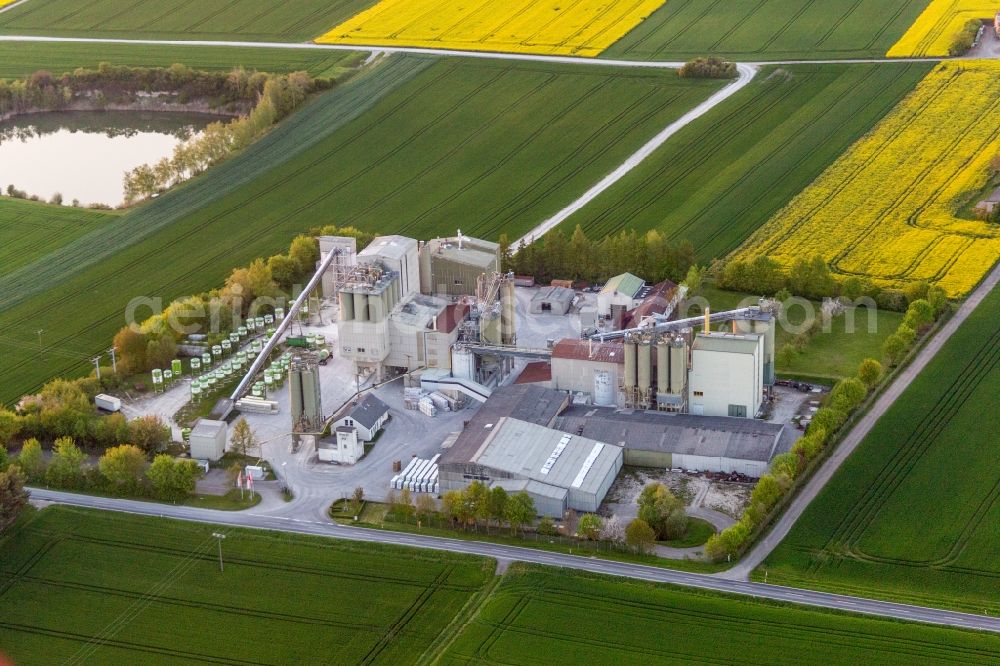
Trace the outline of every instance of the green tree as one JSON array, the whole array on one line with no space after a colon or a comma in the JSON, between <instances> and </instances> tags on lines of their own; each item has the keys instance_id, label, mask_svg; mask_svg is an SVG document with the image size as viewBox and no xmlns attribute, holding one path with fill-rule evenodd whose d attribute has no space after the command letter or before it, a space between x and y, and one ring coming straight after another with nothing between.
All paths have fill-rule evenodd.
<instances>
[{"instance_id":1,"label":"green tree","mask_svg":"<svg viewBox=\"0 0 1000 666\"><path fill-rule=\"evenodd\" d=\"M24 489L25 481L24 474L18 466L12 466L0 473L0 533L2 533L15 522L21 512L28 505L29 493Z\"/></svg>"},{"instance_id":2,"label":"green tree","mask_svg":"<svg viewBox=\"0 0 1000 666\"><path fill-rule=\"evenodd\" d=\"M696 294L700 290L703 283L703 271L697 266L693 265L688 270L684 283L688 288L688 295L691 296Z\"/></svg>"},{"instance_id":3,"label":"green tree","mask_svg":"<svg viewBox=\"0 0 1000 666\"><path fill-rule=\"evenodd\" d=\"M890 366L896 366L902 360L909 348L909 345L904 338L897 333L894 333L885 339L881 350Z\"/></svg>"},{"instance_id":4,"label":"green tree","mask_svg":"<svg viewBox=\"0 0 1000 666\"><path fill-rule=\"evenodd\" d=\"M638 517L651 527L658 538L667 539L676 538L680 535L674 530L679 523L686 529L687 519L682 501L671 493L662 483L651 483L646 486L640 494L638 501L639 508ZM677 513L681 518L670 519Z\"/></svg>"},{"instance_id":5,"label":"green tree","mask_svg":"<svg viewBox=\"0 0 1000 666\"><path fill-rule=\"evenodd\" d=\"M304 278L315 273L317 263L320 259L319 246L317 240L311 236L301 235L295 238L292 242L289 251L289 258L294 261L298 268L298 278Z\"/></svg>"},{"instance_id":6,"label":"green tree","mask_svg":"<svg viewBox=\"0 0 1000 666\"><path fill-rule=\"evenodd\" d=\"M279 254L269 257L267 265L271 273L274 281L283 289L290 289L300 277L300 266L295 260L286 255Z\"/></svg>"},{"instance_id":7,"label":"green tree","mask_svg":"<svg viewBox=\"0 0 1000 666\"><path fill-rule=\"evenodd\" d=\"M83 476L83 466L86 456L76 445L73 439L69 437L61 437L54 441L53 453L45 474L46 482L50 485L63 488L74 488L80 486Z\"/></svg>"},{"instance_id":8,"label":"green tree","mask_svg":"<svg viewBox=\"0 0 1000 666\"><path fill-rule=\"evenodd\" d=\"M505 518L511 527L512 533L518 533L523 526L531 522L536 515L536 510L533 501L526 491L520 491L509 498L505 513Z\"/></svg>"},{"instance_id":9,"label":"green tree","mask_svg":"<svg viewBox=\"0 0 1000 666\"><path fill-rule=\"evenodd\" d=\"M197 480L200 476L202 470L194 460L176 460L168 454L159 454L154 459L146 473L155 494L160 499L178 502L194 491Z\"/></svg>"},{"instance_id":10,"label":"green tree","mask_svg":"<svg viewBox=\"0 0 1000 666\"><path fill-rule=\"evenodd\" d=\"M598 514L588 513L581 516L577 527L577 531L583 538L594 541L598 540L603 526L603 520Z\"/></svg>"},{"instance_id":11,"label":"green tree","mask_svg":"<svg viewBox=\"0 0 1000 666\"><path fill-rule=\"evenodd\" d=\"M490 489L488 500L488 508L489 518L496 521L497 527L501 527L505 517L506 509L509 499L508 494L505 489L499 486L496 486Z\"/></svg>"},{"instance_id":12,"label":"green tree","mask_svg":"<svg viewBox=\"0 0 1000 666\"><path fill-rule=\"evenodd\" d=\"M45 459L39 441L31 437L23 443L21 450L17 458L17 463L23 472L28 482L40 481L45 471Z\"/></svg>"},{"instance_id":13,"label":"green tree","mask_svg":"<svg viewBox=\"0 0 1000 666\"><path fill-rule=\"evenodd\" d=\"M123 492L134 492L138 487L146 461L146 455L140 448L134 445L128 444L118 446L108 449L98 462L98 467L101 474L113 487Z\"/></svg>"},{"instance_id":14,"label":"green tree","mask_svg":"<svg viewBox=\"0 0 1000 666\"><path fill-rule=\"evenodd\" d=\"M16 414L0 406L0 448L4 448L10 445L15 437L20 433L22 422L21 418Z\"/></svg>"},{"instance_id":15,"label":"green tree","mask_svg":"<svg viewBox=\"0 0 1000 666\"><path fill-rule=\"evenodd\" d=\"M536 530L539 535L548 536L555 536L558 532L554 521L551 517L545 516L539 520Z\"/></svg>"},{"instance_id":16,"label":"green tree","mask_svg":"<svg viewBox=\"0 0 1000 666\"><path fill-rule=\"evenodd\" d=\"M465 522L472 525L477 529L479 520L489 520L489 490L487 486L479 481L473 481L463 492L463 501L464 505L463 516Z\"/></svg>"},{"instance_id":17,"label":"green tree","mask_svg":"<svg viewBox=\"0 0 1000 666\"><path fill-rule=\"evenodd\" d=\"M880 382L884 374L884 369L881 363L875 359L865 358L859 366L857 376L860 381L870 390L874 389Z\"/></svg>"},{"instance_id":18,"label":"green tree","mask_svg":"<svg viewBox=\"0 0 1000 666\"><path fill-rule=\"evenodd\" d=\"M462 513L464 504L463 493L459 490L449 490L442 497L442 511L447 518L453 523L459 520Z\"/></svg>"},{"instance_id":19,"label":"green tree","mask_svg":"<svg viewBox=\"0 0 1000 666\"><path fill-rule=\"evenodd\" d=\"M751 493L751 503L756 503L760 505L767 511L771 509L780 499L784 492L777 480L773 475L767 474L761 477Z\"/></svg>"},{"instance_id":20,"label":"green tree","mask_svg":"<svg viewBox=\"0 0 1000 666\"><path fill-rule=\"evenodd\" d=\"M904 318L904 323L909 327L915 330L919 330L933 323L936 316L935 308L926 300L922 299L918 299L911 302Z\"/></svg>"},{"instance_id":21,"label":"green tree","mask_svg":"<svg viewBox=\"0 0 1000 666\"><path fill-rule=\"evenodd\" d=\"M645 554L651 551L652 547L655 542L656 535L653 529L646 521L641 518L637 518L628 524L625 531L625 540L626 544L639 553Z\"/></svg>"},{"instance_id":22,"label":"green tree","mask_svg":"<svg viewBox=\"0 0 1000 666\"><path fill-rule=\"evenodd\" d=\"M254 451L258 444L256 436L245 418L241 417L236 423L233 428L231 439L232 450L243 456L250 456L254 455Z\"/></svg>"},{"instance_id":23,"label":"green tree","mask_svg":"<svg viewBox=\"0 0 1000 666\"><path fill-rule=\"evenodd\" d=\"M797 476L800 470L801 461L798 456L790 452L786 452L775 456L771 461L770 466L771 472L777 476L784 476L793 481Z\"/></svg>"},{"instance_id":24,"label":"green tree","mask_svg":"<svg viewBox=\"0 0 1000 666\"><path fill-rule=\"evenodd\" d=\"M867 395L867 386L859 379L852 377L841 380L835 385L830 394L829 401L830 406L845 413L850 413L862 403Z\"/></svg>"},{"instance_id":25,"label":"green tree","mask_svg":"<svg viewBox=\"0 0 1000 666\"><path fill-rule=\"evenodd\" d=\"M158 415L145 415L129 421L129 435L131 442L145 452L150 453L164 450L171 439L170 429Z\"/></svg>"},{"instance_id":26,"label":"green tree","mask_svg":"<svg viewBox=\"0 0 1000 666\"><path fill-rule=\"evenodd\" d=\"M420 525L430 520L437 511L437 504L434 498L430 494L422 493L417 496L415 503L415 514Z\"/></svg>"}]
</instances>

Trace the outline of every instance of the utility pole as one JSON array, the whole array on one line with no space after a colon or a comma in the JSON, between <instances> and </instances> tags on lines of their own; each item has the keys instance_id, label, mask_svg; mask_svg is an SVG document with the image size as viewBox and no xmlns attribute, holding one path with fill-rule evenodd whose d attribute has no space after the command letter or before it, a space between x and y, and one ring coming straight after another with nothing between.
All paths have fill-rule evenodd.
<instances>
[{"instance_id":1,"label":"utility pole","mask_svg":"<svg viewBox=\"0 0 1000 666\"><path fill-rule=\"evenodd\" d=\"M116 351L114 347L107 350L111 357L113 373L117 374L116 357Z\"/></svg>"},{"instance_id":2,"label":"utility pole","mask_svg":"<svg viewBox=\"0 0 1000 666\"><path fill-rule=\"evenodd\" d=\"M212 536L217 539L218 547L219 566L220 572L223 572L222 543L222 541L226 538L225 534L217 532L213 532Z\"/></svg>"},{"instance_id":3,"label":"utility pole","mask_svg":"<svg viewBox=\"0 0 1000 666\"><path fill-rule=\"evenodd\" d=\"M100 364L101 356L96 356L91 359L91 362L94 364L98 381L100 381L101 377L100 368Z\"/></svg>"}]
</instances>

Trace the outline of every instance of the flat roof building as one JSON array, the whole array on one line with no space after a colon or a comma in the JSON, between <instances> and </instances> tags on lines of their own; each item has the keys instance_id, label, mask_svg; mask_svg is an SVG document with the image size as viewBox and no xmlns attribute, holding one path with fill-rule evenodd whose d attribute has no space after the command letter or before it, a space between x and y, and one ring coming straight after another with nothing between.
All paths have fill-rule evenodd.
<instances>
[{"instance_id":1,"label":"flat roof building","mask_svg":"<svg viewBox=\"0 0 1000 666\"><path fill-rule=\"evenodd\" d=\"M783 435L786 426L757 420L589 407L573 405L567 408L555 422L555 428L624 447L624 463L631 466L668 468L729 473L735 472L757 478L766 473L771 459L791 443Z\"/></svg>"},{"instance_id":2,"label":"flat roof building","mask_svg":"<svg viewBox=\"0 0 1000 666\"><path fill-rule=\"evenodd\" d=\"M452 238L439 238L428 241L419 247L421 292L425 294L456 296L475 295L480 276L494 274L500 271L499 244L462 235Z\"/></svg>"},{"instance_id":3,"label":"flat roof building","mask_svg":"<svg viewBox=\"0 0 1000 666\"><path fill-rule=\"evenodd\" d=\"M197 421L189 436L190 455L191 459L216 461L224 456L227 439L227 422L202 418Z\"/></svg>"},{"instance_id":4,"label":"flat roof building","mask_svg":"<svg viewBox=\"0 0 1000 666\"><path fill-rule=\"evenodd\" d=\"M728 416L752 418L758 414L763 402L765 383L765 336L757 333L736 334L702 333L695 337L691 350L691 367L688 382L690 412L695 415L716 416Z\"/></svg>"},{"instance_id":5,"label":"flat roof building","mask_svg":"<svg viewBox=\"0 0 1000 666\"><path fill-rule=\"evenodd\" d=\"M543 287L538 292L533 295L530 305L530 312L533 314L541 314L548 313L560 315L564 315L568 313L576 297L575 291L564 287Z\"/></svg>"}]
</instances>

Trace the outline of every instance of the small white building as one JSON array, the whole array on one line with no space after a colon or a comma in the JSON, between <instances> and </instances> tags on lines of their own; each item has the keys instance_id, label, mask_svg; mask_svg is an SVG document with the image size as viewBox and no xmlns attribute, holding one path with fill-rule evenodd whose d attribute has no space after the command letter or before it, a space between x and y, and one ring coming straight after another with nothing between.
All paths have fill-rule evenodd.
<instances>
[{"instance_id":1,"label":"small white building","mask_svg":"<svg viewBox=\"0 0 1000 666\"><path fill-rule=\"evenodd\" d=\"M597 311L599 315L606 317L611 316L613 307L625 311L631 310L641 305L644 297L643 292L646 286L645 281L630 273L625 273L609 279L599 293L597 299Z\"/></svg>"},{"instance_id":2,"label":"small white building","mask_svg":"<svg viewBox=\"0 0 1000 666\"><path fill-rule=\"evenodd\" d=\"M334 429L345 428L352 428L356 430L358 439L363 442L371 442L383 427L389 416L389 407L381 400L369 392L357 405L342 413L334 424Z\"/></svg>"},{"instance_id":3,"label":"small white building","mask_svg":"<svg viewBox=\"0 0 1000 666\"><path fill-rule=\"evenodd\" d=\"M192 459L215 461L221 459L225 452L227 437L227 424L223 421L204 419L199 419L195 426L192 430L189 437L190 455Z\"/></svg>"},{"instance_id":4,"label":"small white building","mask_svg":"<svg viewBox=\"0 0 1000 666\"><path fill-rule=\"evenodd\" d=\"M703 333L697 335L692 346L691 369L688 380L690 413L696 415L753 418L759 411L763 401L764 381L764 335L749 333L745 334Z\"/></svg>"},{"instance_id":5,"label":"small white building","mask_svg":"<svg viewBox=\"0 0 1000 666\"><path fill-rule=\"evenodd\" d=\"M334 437L321 439L317 445L317 454L320 461L352 465L357 463L364 454L364 444L359 438L357 429L353 427L341 426L334 429Z\"/></svg>"}]
</instances>

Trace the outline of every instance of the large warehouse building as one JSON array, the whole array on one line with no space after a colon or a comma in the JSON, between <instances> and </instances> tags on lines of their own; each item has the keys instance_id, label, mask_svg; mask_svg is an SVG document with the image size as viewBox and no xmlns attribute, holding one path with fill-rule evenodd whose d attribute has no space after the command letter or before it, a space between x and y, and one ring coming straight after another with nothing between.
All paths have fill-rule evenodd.
<instances>
[{"instance_id":1,"label":"large warehouse building","mask_svg":"<svg viewBox=\"0 0 1000 666\"><path fill-rule=\"evenodd\" d=\"M540 515L561 517L567 509L588 512L596 511L624 463L621 447L555 429L551 425L569 403L565 394L531 385L519 385L498 389L438 461L440 492L463 488L475 480L513 492L526 491L531 496Z\"/></svg>"},{"instance_id":2,"label":"large warehouse building","mask_svg":"<svg viewBox=\"0 0 1000 666\"><path fill-rule=\"evenodd\" d=\"M555 428L624 447L624 463L629 466L671 468L709 472L738 473L757 478L766 473L771 459L789 446L791 438L783 438L785 426L752 419L743 419L648 412L623 412L610 409L574 405L567 408L554 423Z\"/></svg>"}]
</instances>

